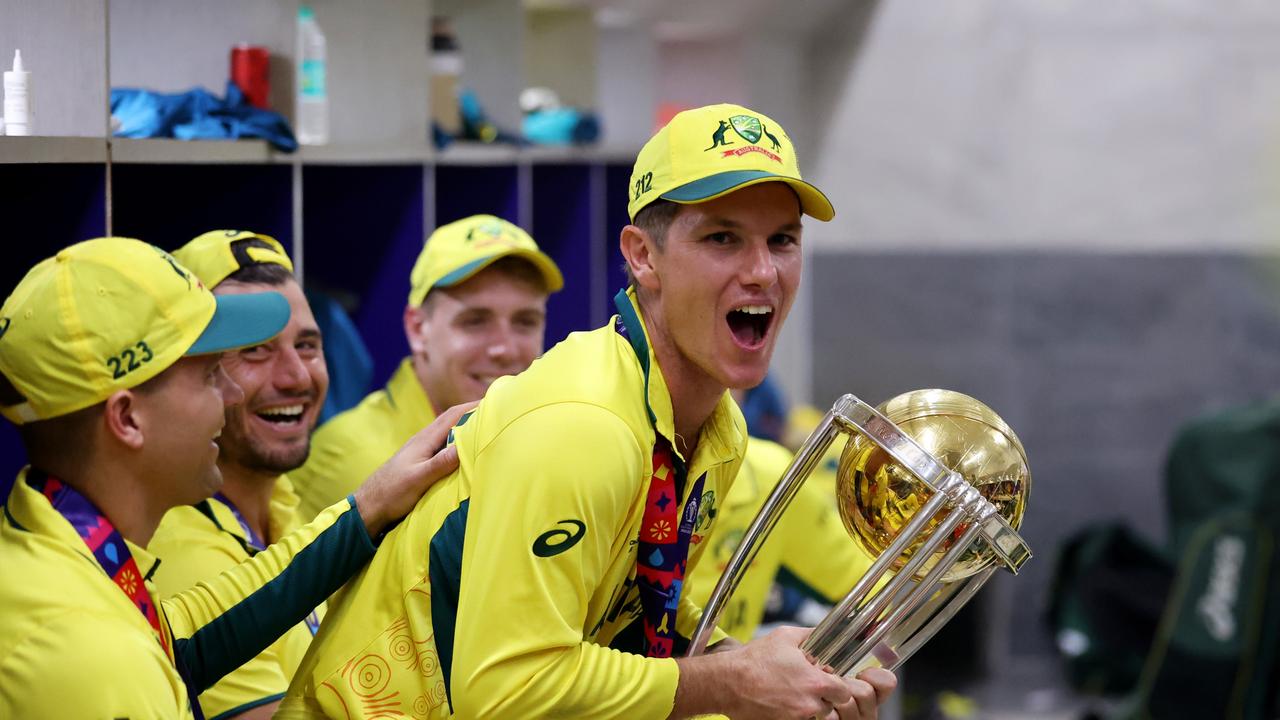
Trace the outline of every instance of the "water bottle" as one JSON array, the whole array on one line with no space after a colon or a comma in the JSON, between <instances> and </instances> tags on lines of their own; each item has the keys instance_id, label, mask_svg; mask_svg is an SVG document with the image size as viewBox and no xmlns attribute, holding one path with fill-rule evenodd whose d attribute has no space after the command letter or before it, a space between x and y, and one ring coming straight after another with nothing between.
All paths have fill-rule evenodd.
<instances>
[{"instance_id":1,"label":"water bottle","mask_svg":"<svg viewBox=\"0 0 1280 720\"><path fill-rule=\"evenodd\" d=\"M328 103L326 81L326 41L310 6L301 5L298 12L298 81L297 142L306 145L321 145L327 143L329 131Z\"/></svg>"}]
</instances>

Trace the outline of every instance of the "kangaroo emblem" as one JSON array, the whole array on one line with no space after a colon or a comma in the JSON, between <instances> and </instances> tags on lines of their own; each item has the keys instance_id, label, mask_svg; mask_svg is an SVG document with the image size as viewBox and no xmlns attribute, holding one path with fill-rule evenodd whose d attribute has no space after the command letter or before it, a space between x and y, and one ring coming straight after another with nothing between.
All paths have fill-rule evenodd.
<instances>
[{"instance_id":1,"label":"kangaroo emblem","mask_svg":"<svg viewBox=\"0 0 1280 720\"><path fill-rule=\"evenodd\" d=\"M767 127L762 125L762 130L765 136L769 139L772 144L772 149L775 151L779 151L781 147L780 143L776 136L768 132Z\"/></svg>"},{"instance_id":2,"label":"kangaroo emblem","mask_svg":"<svg viewBox=\"0 0 1280 720\"><path fill-rule=\"evenodd\" d=\"M712 150L718 146L726 146L732 142L725 139L726 132L730 126L728 121L720 120L718 129L714 131L712 139L714 143L706 151Z\"/></svg>"}]
</instances>

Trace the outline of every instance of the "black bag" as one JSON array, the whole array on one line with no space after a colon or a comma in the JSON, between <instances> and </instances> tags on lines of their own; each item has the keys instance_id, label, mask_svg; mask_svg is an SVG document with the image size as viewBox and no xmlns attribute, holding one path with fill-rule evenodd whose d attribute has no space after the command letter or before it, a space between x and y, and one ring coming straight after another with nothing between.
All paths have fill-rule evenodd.
<instances>
[{"instance_id":1,"label":"black bag","mask_svg":"<svg viewBox=\"0 0 1280 720\"><path fill-rule=\"evenodd\" d=\"M1086 528L1064 542L1055 565L1048 616L1070 685L1086 695L1118 696L1134 690L1157 627L1173 579L1173 565L1163 553L1120 523L1105 523Z\"/></svg>"}]
</instances>

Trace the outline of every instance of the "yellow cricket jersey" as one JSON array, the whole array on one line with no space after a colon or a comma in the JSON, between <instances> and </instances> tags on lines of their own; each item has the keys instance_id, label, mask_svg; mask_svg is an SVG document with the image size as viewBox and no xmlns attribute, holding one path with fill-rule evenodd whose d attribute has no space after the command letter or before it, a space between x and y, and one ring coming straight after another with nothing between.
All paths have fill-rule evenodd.
<instances>
[{"instance_id":1,"label":"yellow cricket jersey","mask_svg":"<svg viewBox=\"0 0 1280 720\"><path fill-rule=\"evenodd\" d=\"M161 628L173 657L165 653L144 615L104 571L72 525L27 481L25 469L11 490L0 524L0 564L9 579L0 590L0 718L190 718L194 716L187 683L197 694L252 657L295 624L367 562L374 550L362 520L349 500L328 509L315 520L237 567L157 604ZM150 553L126 540L153 603L158 595L150 580L159 561Z\"/></svg>"},{"instance_id":2,"label":"yellow cricket jersey","mask_svg":"<svg viewBox=\"0 0 1280 720\"><path fill-rule=\"evenodd\" d=\"M460 469L432 488L400 526L387 535L374 561L334 601L276 717L462 717L541 718L545 717L666 718L672 710L678 677L676 660L645 658L639 591L635 584L638 537L648 494L656 436L675 437L670 394L650 349L631 297L608 327L569 336L520 375L496 380L479 407L452 431L460 455ZM682 495L706 472L698 517L690 541L690 563L701 551L723 497L738 471L746 438L743 418L727 392L701 431ZM689 638L702 612L684 596L675 618L677 635ZM615 322L625 322L632 341L615 331Z\"/></svg>"},{"instance_id":3,"label":"yellow cricket jersey","mask_svg":"<svg viewBox=\"0 0 1280 720\"><path fill-rule=\"evenodd\" d=\"M383 389L370 394L355 407L337 415L317 429L312 438L310 454L304 465L290 474L301 500L301 516L307 520L352 492L379 467L394 455L411 436L436 419L431 403L416 375L410 359L406 357Z\"/></svg>"},{"instance_id":4,"label":"yellow cricket jersey","mask_svg":"<svg viewBox=\"0 0 1280 720\"><path fill-rule=\"evenodd\" d=\"M767 598L775 579L798 588L817 601L832 605L844 597L873 561L854 544L839 518L831 491L811 478L800 489L756 555L719 620L718 627L742 642L750 641L764 614ZM779 444L751 437L739 475L727 497L723 500L707 553L691 571L686 588L691 600L700 605L705 604L752 521L776 486L793 458L791 452Z\"/></svg>"},{"instance_id":5,"label":"yellow cricket jersey","mask_svg":"<svg viewBox=\"0 0 1280 720\"><path fill-rule=\"evenodd\" d=\"M249 559L260 551L242 527L231 507L215 497L198 505L174 508L165 515L147 550L165 560L152 577L160 598L176 595ZM313 636L313 628L318 626L324 607L322 603L307 620L297 624L257 656L224 677L198 697L205 715L212 720L225 716L233 716L253 708L282 698ZM282 474L274 483L268 513L268 535L264 540L269 543L283 537L301 526L298 510L299 501L288 478Z\"/></svg>"}]
</instances>

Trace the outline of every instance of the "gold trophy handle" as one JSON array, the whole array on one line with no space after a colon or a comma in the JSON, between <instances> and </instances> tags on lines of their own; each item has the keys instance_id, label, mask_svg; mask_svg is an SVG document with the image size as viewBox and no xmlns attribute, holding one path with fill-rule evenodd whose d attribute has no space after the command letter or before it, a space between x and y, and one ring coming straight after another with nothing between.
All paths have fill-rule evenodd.
<instances>
[{"instance_id":1,"label":"gold trophy handle","mask_svg":"<svg viewBox=\"0 0 1280 720\"><path fill-rule=\"evenodd\" d=\"M759 549L814 468L840 433L836 420L838 413L849 410L860 402L850 394L839 399L797 453L776 487L748 528L709 598L689 645L687 656L692 657L703 653L713 630Z\"/></svg>"}]
</instances>

